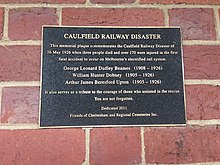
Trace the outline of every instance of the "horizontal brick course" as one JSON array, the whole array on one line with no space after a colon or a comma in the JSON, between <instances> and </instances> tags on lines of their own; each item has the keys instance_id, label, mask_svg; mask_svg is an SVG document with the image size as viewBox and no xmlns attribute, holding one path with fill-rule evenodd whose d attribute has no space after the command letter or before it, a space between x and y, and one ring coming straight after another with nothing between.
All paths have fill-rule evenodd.
<instances>
[{"instance_id":1,"label":"horizontal brick course","mask_svg":"<svg viewBox=\"0 0 220 165\"><path fill-rule=\"evenodd\" d=\"M220 1L218 0L140 0L140 3L143 4L152 3L167 4L200 4L207 5L216 4L220 4Z\"/></svg>"},{"instance_id":2,"label":"horizontal brick course","mask_svg":"<svg viewBox=\"0 0 220 165\"><path fill-rule=\"evenodd\" d=\"M164 20L163 11L159 9L140 9L136 8L130 9L110 9L104 8L100 9L99 8L97 13L97 9L80 8L76 9L70 8L64 8L63 11L62 25L83 26L83 25L98 26L154 26L160 26L164 25Z\"/></svg>"},{"instance_id":3,"label":"horizontal brick course","mask_svg":"<svg viewBox=\"0 0 220 165\"><path fill-rule=\"evenodd\" d=\"M0 46L0 81L35 81L40 79L40 47L38 46L4 46L6 47Z\"/></svg>"},{"instance_id":4,"label":"horizontal brick course","mask_svg":"<svg viewBox=\"0 0 220 165\"><path fill-rule=\"evenodd\" d=\"M180 26L182 29L183 35L183 39L188 40L215 40L216 38L215 24L214 17L214 13L213 9L201 8L179 8L177 9L173 9L169 10L169 16L170 20L169 21L171 26Z\"/></svg>"},{"instance_id":5,"label":"horizontal brick course","mask_svg":"<svg viewBox=\"0 0 220 165\"><path fill-rule=\"evenodd\" d=\"M9 34L9 38L12 40L37 40L41 39L42 31L42 25L57 25L58 23L58 17L56 13L56 10L52 8L21 8L19 9L14 9L10 10L9 15L9 30L8 28Z\"/></svg>"},{"instance_id":6,"label":"horizontal brick course","mask_svg":"<svg viewBox=\"0 0 220 165\"><path fill-rule=\"evenodd\" d=\"M145 143L146 163L163 163L168 164L187 163L210 162L216 162L220 161L220 139L219 141L220 134L220 130L219 126L194 127L188 127L176 128L175 127L171 128L145 128Z\"/></svg>"},{"instance_id":7,"label":"horizontal brick course","mask_svg":"<svg viewBox=\"0 0 220 165\"><path fill-rule=\"evenodd\" d=\"M47 129L43 130L23 130L11 131L7 130L3 131L0 131L0 161L2 165L41 165L39 164L46 165L62 165L60 164L69 165L81 165L84 159L84 147L85 143L84 132L80 129L54 129L52 130Z\"/></svg>"},{"instance_id":8,"label":"horizontal brick course","mask_svg":"<svg viewBox=\"0 0 220 165\"><path fill-rule=\"evenodd\" d=\"M39 87L10 87L8 88L3 88L2 114L1 119L1 123L10 123L14 124L25 123L38 123L39 95ZM220 112L219 114L220 108L219 106L220 104L219 100L220 96L220 89L218 86L202 85L187 85L186 87L187 117L188 120L203 120L220 119Z\"/></svg>"},{"instance_id":9,"label":"horizontal brick course","mask_svg":"<svg viewBox=\"0 0 220 165\"><path fill-rule=\"evenodd\" d=\"M185 77L187 79L220 79L219 63L220 59L220 46L205 46L202 45L198 46L184 46L183 52L184 54L184 59Z\"/></svg>"},{"instance_id":10,"label":"horizontal brick course","mask_svg":"<svg viewBox=\"0 0 220 165\"><path fill-rule=\"evenodd\" d=\"M95 129L91 130L91 135L90 146L91 148L90 153L91 165L121 165L136 164L141 163L141 150L140 129L138 128L98 128L100 129Z\"/></svg>"},{"instance_id":11,"label":"horizontal brick course","mask_svg":"<svg viewBox=\"0 0 220 165\"><path fill-rule=\"evenodd\" d=\"M186 88L187 112L187 119L190 120L205 120L210 119L208 120L215 119L220 119L220 88L219 86L201 85L187 85Z\"/></svg>"},{"instance_id":12,"label":"horizontal brick course","mask_svg":"<svg viewBox=\"0 0 220 165\"><path fill-rule=\"evenodd\" d=\"M0 3L0 4L4 4L5 2L5 4L16 3L20 4L24 4L28 3L26 4L33 3L35 4L40 3L45 3L54 4L52 3L59 4L63 4L61 3L69 4L73 3L74 4L81 3L79 4L85 3L86 0L1 0Z\"/></svg>"},{"instance_id":13,"label":"horizontal brick course","mask_svg":"<svg viewBox=\"0 0 220 165\"><path fill-rule=\"evenodd\" d=\"M3 95L2 101L1 122L2 123L18 124L25 123L38 123L39 100L39 87L6 87L8 88L3 88L2 96Z\"/></svg>"}]
</instances>

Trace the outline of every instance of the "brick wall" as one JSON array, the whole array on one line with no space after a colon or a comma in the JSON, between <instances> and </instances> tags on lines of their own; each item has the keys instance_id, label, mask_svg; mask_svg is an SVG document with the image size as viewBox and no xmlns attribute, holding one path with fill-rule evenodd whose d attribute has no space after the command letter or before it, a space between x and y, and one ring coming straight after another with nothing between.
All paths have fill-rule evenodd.
<instances>
[{"instance_id":1,"label":"brick wall","mask_svg":"<svg viewBox=\"0 0 220 165\"><path fill-rule=\"evenodd\" d=\"M220 47L220 0L0 0L0 109L0 165L102 165L117 165L174 164L191 164L195 163L208 164L220 164ZM151 26L181 26L183 33L183 47L184 55L187 114L187 127L140 127L79 129L38 129L39 86L40 82L40 64L41 28L43 24L64 25L92 25Z\"/></svg>"}]
</instances>

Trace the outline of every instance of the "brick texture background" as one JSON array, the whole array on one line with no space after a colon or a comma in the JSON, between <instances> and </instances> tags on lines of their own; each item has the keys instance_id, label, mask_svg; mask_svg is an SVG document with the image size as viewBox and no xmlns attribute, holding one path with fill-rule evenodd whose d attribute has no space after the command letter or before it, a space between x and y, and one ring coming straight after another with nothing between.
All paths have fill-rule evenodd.
<instances>
[{"instance_id":1,"label":"brick texture background","mask_svg":"<svg viewBox=\"0 0 220 165\"><path fill-rule=\"evenodd\" d=\"M164 0L166 1L162 0L140 0L140 3L143 4L151 3L166 4L201 4L205 5L214 4L220 4L220 1L218 0Z\"/></svg>"},{"instance_id":2,"label":"brick texture background","mask_svg":"<svg viewBox=\"0 0 220 165\"><path fill-rule=\"evenodd\" d=\"M190 85L186 86L186 90L187 110L187 118L190 120L195 120L220 119L219 106L220 106L219 102L220 98L220 88L218 87L213 86L209 85Z\"/></svg>"},{"instance_id":3,"label":"brick texture background","mask_svg":"<svg viewBox=\"0 0 220 165\"><path fill-rule=\"evenodd\" d=\"M91 0L91 3L98 4L129 4L135 2L135 0L107 0L109 1L103 0Z\"/></svg>"},{"instance_id":4,"label":"brick texture background","mask_svg":"<svg viewBox=\"0 0 220 165\"><path fill-rule=\"evenodd\" d=\"M0 38L2 38L3 34L3 24L4 18L3 20L4 14L3 8L0 8Z\"/></svg>"},{"instance_id":5,"label":"brick texture background","mask_svg":"<svg viewBox=\"0 0 220 165\"><path fill-rule=\"evenodd\" d=\"M14 9L10 10L9 15L9 29L8 27L9 34L9 38L12 40L20 40L41 39L41 33L42 25L54 25L58 24L58 18L56 14L56 10L55 9L41 8L35 8L31 9L27 8L21 9Z\"/></svg>"},{"instance_id":6,"label":"brick texture background","mask_svg":"<svg viewBox=\"0 0 220 165\"><path fill-rule=\"evenodd\" d=\"M0 81L35 81L40 79L40 46L28 46L20 45L18 46L0 46L1 57L0 64Z\"/></svg>"},{"instance_id":7,"label":"brick texture background","mask_svg":"<svg viewBox=\"0 0 220 165\"><path fill-rule=\"evenodd\" d=\"M198 45L200 46L195 45L197 46L184 46L184 58L185 74L185 78L190 79L219 79L220 72L219 71L220 51L220 47L218 46L204 46Z\"/></svg>"},{"instance_id":8,"label":"brick texture background","mask_svg":"<svg viewBox=\"0 0 220 165\"><path fill-rule=\"evenodd\" d=\"M8 131L4 130L0 132L0 142L2 145L0 149L0 156L1 154L0 160L1 164L5 164L10 165L15 164L19 165L20 164L27 165L34 164L32 165L47 164L66 164L64 165L81 164L84 160L84 134L83 130L77 129L72 130L62 129L55 129L51 130L30 130Z\"/></svg>"},{"instance_id":9,"label":"brick texture background","mask_svg":"<svg viewBox=\"0 0 220 165\"><path fill-rule=\"evenodd\" d=\"M57 165L135 165L139 164L146 165L150 163L159 164L191 164L195 163L208 164L220 164L220 39L220 0L214 0L113 0L14 0L0 0L0 121L0 165L46 165L50 164ZM56 129L38 129L40 69L41 53L41 29L44 24L56 25L83 26L180 26L182 30L186 99L186 113L188 121L186 127L157 127L96 128L90 129L86 128Z\"/></svg>"},{"instance_id":10,"label":"brick texture background","mask_svg":"<svg viewBox=\"0 0 220 165\"><path fill-rule=\"evenodd\" d=\"M66 25L87 26L160 26L164 25L164 20L163 11L158 9L135 9L137 8L131 9L109 9L105 8L99 9L99 12L97 12L97 9L85 9L81 8L77 9L69 8L64 8L63 10L62 21L62 25Z\"/></svg>"},{"instance_id":11,"label":"brick texture background","mask_svg":"<svg viewBox=\"0 0 220 165\"><path fill-rule=\"evenodd\" d=\"M110 165L114 164L115 165L132 164L136 164L141 163L141 147L140 130L137 128L116 128L114 129L110 128L108 129L95 129L91 131L91 151L90 155L91 159L91 165L101 164Z\"/></svg>"},{"instance_id":12,"label":"brick texture background","mask_svg":"<svg viewBox=\"0 0 220 165\"><path fill-rule=\"evenodd\" d=\"M180 26L182 29L183 35L183 39L190 40L215 40L216 38L216 34L214 22L214 13L213 9L203 9L199 8L195 9L191 8L187 9L185 8L181 9L177 8L179 9L170 9L169 12L169 16L170 20L169 21L171 26Z\"/></svg>"},{"instance_id":13,"label":"brick texture background","mask_svg":"<svg viewBox=\"0 0 220 165\"><path fill-rule=\"evenodd\" d=\"M39 98L39 88L37 87L19 87L21 88L13 87L5 87L7 88L3 88L2 108L1 115L1 123L11 123L15 124L22 123L37 123L38 121Z\"/></svg>"},{"instance_id":14,"label":"brick texture background","mask_svg":"<svg viewBox=\"0 0 220 165\"><path fill-rule=\"evenodd\" d=\"M86 0L1 0L0 3L5 4L12 4L16 3L21 4L40 4L44 3L51 4L61 4L65 3L70 4L81 4L85 3Z\"/></svg>"},{"instance_id":15,"label":"brick texture background","mask_svg":"<svg viewBox=\"0 0 220 165\"><path fill-rule=\"evenodd\" d=\"M148 163L162 163L173 164L182 163L215 162L219 162L220 160L219 153L220 155L220 149L219 151L220 143L218 139L220 135L219 126L209 126L205 127L197 127L175 128L145 128L145 140L146 154L146 158Z\"/></svg>"}]
</instances>

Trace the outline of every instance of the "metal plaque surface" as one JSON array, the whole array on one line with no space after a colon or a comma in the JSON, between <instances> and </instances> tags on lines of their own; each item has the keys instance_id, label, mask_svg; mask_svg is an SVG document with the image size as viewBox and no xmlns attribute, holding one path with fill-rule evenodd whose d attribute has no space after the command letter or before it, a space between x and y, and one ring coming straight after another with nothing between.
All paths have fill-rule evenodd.
<instances>
[{"instance_id":1,"label":"metal plaque surface","mask_svg":"<svg viewBox=\"0 0 220 165\"><path fill-rule=\"evenodd\" d=\"M173 126L186 124L185 111L183 77L183 64L181 44L180 28L162 28L130 27L67 27L45 26L43 30L42 64L41 83L40 122L40 127L101 127L124 126Z\"/></svg>"}]
</instances>

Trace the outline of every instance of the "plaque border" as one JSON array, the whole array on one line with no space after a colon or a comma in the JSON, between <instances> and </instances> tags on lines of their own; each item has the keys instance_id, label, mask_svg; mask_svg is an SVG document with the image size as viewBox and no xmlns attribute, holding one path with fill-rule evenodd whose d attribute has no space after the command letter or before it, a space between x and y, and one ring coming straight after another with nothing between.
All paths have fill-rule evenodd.
<instances>
[{"instance_id":1,"label":"plaque border","mask_svg":"<svg viewBox=\"0 0 220 165\"><path fill-rule=\"evenodd\" d=\"M186 104L185 84L184 71L183 52L183 45L182 30L180 26L168 26L170 27L164 26L74 26L56 25L43 25L41 29L42 34L41 35L41 58L40 77L40 87L39 106L39 111L38 118L39 116L38 123L38 128L42 129L61 128L105 128L124 127L182 127L187 126ZM184 115L186 122L186 124L152 124L132 125L94 125L74 126L41 126L40 124L41 118L41 101L42 87L42 83L43 73L42 75L43 67L43 31L44 27L63 28L61 27L78 28L141 28L148 29L152 28L159 29L167 29L178 28L180 31L180 43L181 51L182 69L183 87L184 107Z\"/></svg>"}]
</instances>

